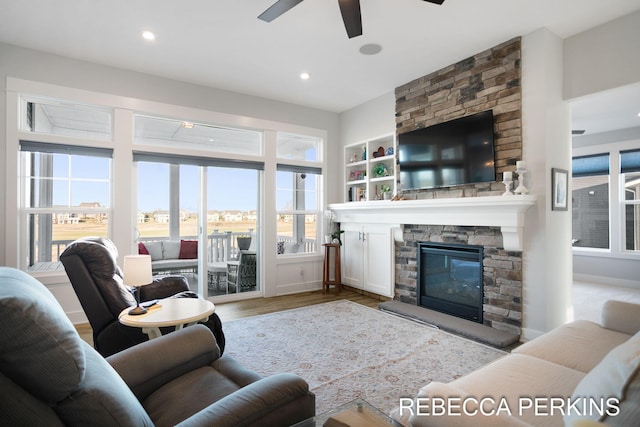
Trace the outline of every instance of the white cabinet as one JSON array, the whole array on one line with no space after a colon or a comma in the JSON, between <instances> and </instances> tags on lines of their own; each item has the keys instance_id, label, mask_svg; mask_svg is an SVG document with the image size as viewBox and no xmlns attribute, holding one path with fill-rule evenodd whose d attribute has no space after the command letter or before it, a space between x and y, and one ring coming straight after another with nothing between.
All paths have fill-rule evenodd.
<instances>
[{"instance_id":1,"label":"white cabinet","mask_svg":"<svg viewBox=\"0 0 640 427\"><path fill-rule=\"evenodd\" d=\"M383 199L383 189L388 189L390 195L396 194L396 152L395 135L391 134L382 137L346 146L344 151L345 173L345 202Z\"/></svg>"},{"instance_id":2,"label":"white cabinet","mask_svg":"<svg viewBox=\"0 0 640 427\"><path fill-rule=\"evenodd\" d=\"M343 235L342 264L342 282L350 286L387 297L393 297L395 284L395 259L393 233L392 227L388 225L344 223L340 227L345 231Z\"/></svg>"}]
</instances>

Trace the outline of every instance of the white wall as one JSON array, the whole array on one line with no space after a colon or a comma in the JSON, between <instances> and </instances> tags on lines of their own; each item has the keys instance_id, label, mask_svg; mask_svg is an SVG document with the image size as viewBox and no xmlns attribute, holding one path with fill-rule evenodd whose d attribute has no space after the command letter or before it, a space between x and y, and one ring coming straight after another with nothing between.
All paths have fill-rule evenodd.
<instances>
[{"instance_id":1,"label":"white wall","mask_svg":"<svg viewBox=\"0 0 640 427\"><path fill-rule=\"evenodd\" d=\"M640 11L636 12L575 35L564 40L564 98L568 100L606 90L640 82L640 45L638 41L640 24Z\"/></svg>"},{"instance_id":2,"label":"white wall","mask_svg":"<svg viewBox=\"0 0 640 427\"><path fill-rule=\"evenodd\" d=\"M570 318L572 273L571 242L571 211L551 211L550 189L551 185L551 167L570 170L570 107L562 98L562 40L546 29L542 29L522 37L523 157L529 169L526 175L526 182L531 194L537 196L537 204L526 212L525 238L523 256L523 339L530 339L566 322Z\"/></svg>"}]
</instances>

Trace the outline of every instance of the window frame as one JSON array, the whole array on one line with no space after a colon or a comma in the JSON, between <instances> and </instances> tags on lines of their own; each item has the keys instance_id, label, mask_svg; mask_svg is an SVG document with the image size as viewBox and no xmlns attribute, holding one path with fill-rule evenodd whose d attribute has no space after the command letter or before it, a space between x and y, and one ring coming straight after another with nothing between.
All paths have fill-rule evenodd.
<instances>
[{"instance_id":1,"label":"window frame","mask_svg":"<svg viewBox=\"0 0 640 427\"><path fill-rule=\"evenodd\" d=\"M113 150L109 148L99 148L73 144L69 144L69 137L64 137L66 143L58 143L27 141L23 140L19 142L19 150L21 158L19 164L19 211L18 228L23 231L19 234L25 237L24 243L20 245L19 268L30 273L43 270L48 271L56 271L63 270L61 263L55 260L34 262L31 258L32 250L37 246L34 241L35 235L32 235L30 215L49 215L56 216L60 214L95 215L105 215L108 219L105 237L110 238L112 231L113 207ZM49 177L52 181L61 180L88 182L106 182L108 186L108 207L88 207L72 206L70 199L67 206L53 205L46 207L27 205L26 195L33 191L31 184L35 177L27 171L28 164L25 155L32 153L71 156L82 156L108 159L108 175L107 179L83 178L74 178L70 175L63 178ZM51 234L48 238L53 248L54 241ZM64 241L58 244L58 252L62 251L60 245L65 245ZM53 226L53 217L50 222Z\"/></svg>"},{"instance_id":2,"label":"window frame","mask_svg":"<svg viewBox=\"0 0 640 427\"><path fill-rule=\"evenodd\" d=\"M571 247L575 255L607 258L640 260L640 250L636 251L626 250L625 245L624 202L624 174L620 172L620 155L622 151L638 149L638 140L602 144L573 148L572 158L609 153L609 225L610 245L609 249Z\"/></svg>"}]
</instances>

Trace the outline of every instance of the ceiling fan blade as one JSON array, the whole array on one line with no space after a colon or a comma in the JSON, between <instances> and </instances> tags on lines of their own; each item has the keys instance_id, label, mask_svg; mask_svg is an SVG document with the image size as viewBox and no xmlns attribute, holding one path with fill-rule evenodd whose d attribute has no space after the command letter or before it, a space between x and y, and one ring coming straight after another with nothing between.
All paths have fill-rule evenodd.
<instances>
[{"instance_id":1,"label":"ceiling fan blade","mask_svg":"<svg viewBox=\"0 0 640 427\"><path fill-rule=\"evenodd\" d=\"M257 17L260 19L267 22L271 22L272 21L289 10L303 1L304 0L279 0L271 6L261 14Z\"/></svg>"},{"instance_id":2,"label":"ceiling fan blade","mask_svg":"<svg viewBox=\"0 0 640 427\"><path fill-rule=\"evenodd\" d=\"M362 35L362 24L360 6L360 0L338 0L345 28L349 38L356 37Z\"/></svg>"},{"instance_id":3,"label":"ceiling fan blade","mask_svg":"<svg viewBox=\"0 0 640 427\"><path fill-rule=\"evenodd\" d=\"M425 1L435 4L442 5L444 2L444 0L422 0Z\"/></svg>"}]
</instances>

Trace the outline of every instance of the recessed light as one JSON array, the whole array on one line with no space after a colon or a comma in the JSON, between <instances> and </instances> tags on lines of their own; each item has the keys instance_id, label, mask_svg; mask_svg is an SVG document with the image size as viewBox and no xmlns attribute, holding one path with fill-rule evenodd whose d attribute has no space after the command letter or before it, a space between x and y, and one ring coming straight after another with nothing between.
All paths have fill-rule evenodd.
<instances>
[{"instance_id":1,"label":"recessed light","mask_svg":"<svg viewBox=\"0 0 640 427\"><path fill-rule=\"evenodd\" d=\"M155 40L155 34L152 32L147 30L142 32L142 37L145 39L150 41Z\"/></svg>"},{"instance_id":2,"label":"recessed light","mask_svg":"<svg viewBox=\"0 0 640 427\"><path fill-rule=\"evenodd\" d=\"M192 129L194 126L194 124L190 122L185 121L183 122L182 123L182 127L186 129Z\"/></svg>"},{"instance_id":3,"label":"recessed light","mask_svg":"<svg viewBox=\"0 0 640 427\"><path fill-rule=\"evenodd\" d=\"M366 55L375 55L381 52L383 47L379 44L371 43L370 44L366 44L362 46L361 46L359 50L361 54Z\"/></svg>"},{"instance_id":4,"label":"recessed light","mask_svg":"<svg viewBox=\"0 0 640 427\"><path fill-rule=\"evenodd\" d=\"M304 72L300 74L300 78L303 80L308 80L310 78L310 74L306 72Z\"/></svg>"}]
</instances>

